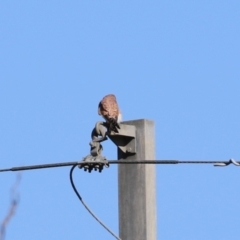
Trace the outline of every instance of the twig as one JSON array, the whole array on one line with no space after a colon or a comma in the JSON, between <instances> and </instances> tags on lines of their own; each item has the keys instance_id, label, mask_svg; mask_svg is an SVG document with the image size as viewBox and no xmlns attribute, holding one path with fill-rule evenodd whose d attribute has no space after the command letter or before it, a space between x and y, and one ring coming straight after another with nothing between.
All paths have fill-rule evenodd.
<instances>
[{"instance_id":1,"label":"twig","mask_svg":"<svg viewBox=\"0 0 240 240\"><path fill-rule=\"evenodd\" d=\"M7 214L3 220L0 226L0 240L4 240L5 235L6 231L6 227L15 213L17 207L19 202L19 195L17 191L17 189L20 183L21 179L21 173L18 173L17 176L15 184L12 187L10 191L11 200L11 204L9 210Z\"/></svg>"}]
</instances>

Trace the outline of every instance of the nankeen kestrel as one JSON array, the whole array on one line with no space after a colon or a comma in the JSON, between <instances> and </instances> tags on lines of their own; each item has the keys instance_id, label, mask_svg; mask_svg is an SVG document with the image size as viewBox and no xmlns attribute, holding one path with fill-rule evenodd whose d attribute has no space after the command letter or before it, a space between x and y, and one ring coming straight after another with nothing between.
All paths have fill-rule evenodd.
<instances>
[{"instance_id":1,"label":"nankeen kestrel","mask_svg":"<svg viewBox=\"0 0 240 240\"><path fill-rule=\"evenodd\" d=\"M100 101L100 102L98 106L98 114L102 116L106 121L108 124L110 132L111 131L118 132L118 129L120 129L120 127L118 123L121 121L121 115L116 99L115 95L111 94L107 95Z\"/></svg>"}]
</instances>

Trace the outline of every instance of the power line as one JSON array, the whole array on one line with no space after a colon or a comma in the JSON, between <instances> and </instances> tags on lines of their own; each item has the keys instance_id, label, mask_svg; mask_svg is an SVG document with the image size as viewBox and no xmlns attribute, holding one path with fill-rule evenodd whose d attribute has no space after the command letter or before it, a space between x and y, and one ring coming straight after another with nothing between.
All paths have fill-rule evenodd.
<instances>
[{"instance_id":1,"label":"power line","mask_svg":"<svg viewBox=\"0 0 240 240\"><path fill-rule=\"evenodd\" d=\"M106 162L109 164L211 164L215 166L228 166L229 164L233 164L236 166L240 166L240 161L236 161L232 159L228 161L216 160L212 161L202 160L110 160ZM35 165L16 167L8 168L4 169L0 169L0 172L13 171L19 171L28 170L41 169L48 168L63 167L77 165L79 166L89 164L87 163L83 161L75 161L73 162L65 162L57 163L45 164ZM96 164L101 164L101 162L95 161L89 163L93 165Z\"/></svg>"},{"instance_id":2,"label":"power line","mask_svg":"<svg viewBox=\"0 0 240 240\"><path fill-rule=\"evenodd\" d=\"M70 179L71 185L74 191L79 199L83 205L92 216L112 235L117 239L120 240L122 240L118 237L105 225L103 223L90 209L83 200L75 186L72 175L73 173L73 171L77 165L76 163L75 165L73 165L70 171Z\"/></svg>"}]
</instances>

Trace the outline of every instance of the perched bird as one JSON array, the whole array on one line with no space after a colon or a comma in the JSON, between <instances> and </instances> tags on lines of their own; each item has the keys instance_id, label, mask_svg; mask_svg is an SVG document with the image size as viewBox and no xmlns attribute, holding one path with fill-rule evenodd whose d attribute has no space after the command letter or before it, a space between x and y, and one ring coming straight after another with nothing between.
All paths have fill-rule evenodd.
<instances>
[{"instance_id":1,"label":"perched bird","mask_svg":"<svg viewBox=\"0 0 240 240\"><path fill-rule=\"evenodd\" d=\"M120 129L119 123L121 120L121 115L116 99L115 95L111 94L107 95L100 101L100 102L98 106L98 114L102 116L106 121L109 129L109 131L113 131L117 133L118 133L118 129Z\"/></svg>"}]
</instances>

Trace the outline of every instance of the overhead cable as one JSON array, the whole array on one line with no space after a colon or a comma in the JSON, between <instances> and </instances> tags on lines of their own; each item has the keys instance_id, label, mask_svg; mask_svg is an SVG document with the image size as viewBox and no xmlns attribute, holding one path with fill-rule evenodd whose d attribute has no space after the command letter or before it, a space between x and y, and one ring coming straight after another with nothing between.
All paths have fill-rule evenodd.
<instances>
[{"instance_id":1,"label":"overhead cable","mask_svg":"<svg viewBox=\"0 0 240 240\"><path fill-rule=\"evenodd\" d=\"M230 161L225 161L217 160L213 161L201 160L111 160L107 161L109 165L114 164L211 164L215 166L227 166L231 164L235 165L236 166L240 166L240 161L236 161L233 159L228 160ZM21 171L26 170L43 169L48 168L63 167L76 165L80 166L86 164L85 162L81 161L76 161L72 162L65 162L46 164L35 165L16 167L8 168L4 169L0 169L0 172L13 171ZM98 164L99 162L95 161L97 162L93 162L90 164Z\"/></svg>"}]
</instances>

